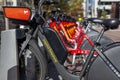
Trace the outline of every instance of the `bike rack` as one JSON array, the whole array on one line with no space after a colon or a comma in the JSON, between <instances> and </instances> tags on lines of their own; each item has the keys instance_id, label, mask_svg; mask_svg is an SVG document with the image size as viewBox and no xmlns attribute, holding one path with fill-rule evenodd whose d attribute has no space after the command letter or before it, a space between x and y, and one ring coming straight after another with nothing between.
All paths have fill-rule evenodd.
<instances>
[{"instance_id":1,"label":"bike rack","mask_svg":"<svg viewBox=\"0 0 120 80\"><path fill-rule=\"evenodd\" d=\"M17 45L16 34L16 30L14 29L10 29L12 30L6 30L1 32L1 46L0 61L0 80L18 80L18 60Z\"/></svg>"}]
</instances>

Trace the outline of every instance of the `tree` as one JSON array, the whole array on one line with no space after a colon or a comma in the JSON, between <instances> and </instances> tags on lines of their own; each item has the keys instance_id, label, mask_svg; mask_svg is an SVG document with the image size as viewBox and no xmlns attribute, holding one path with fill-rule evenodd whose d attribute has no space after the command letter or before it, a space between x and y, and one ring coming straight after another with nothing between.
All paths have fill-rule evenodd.
<instances>
[{"instance_id":1,"label":"tree","mask_svg":"<svg viewBox=\"0 0 120 80\"><path fill-rule=\"evenodd\" d=\"M57 4L55 4L55 7L60 8L62 11L67 12L69 8L68 1L69 0L59 0L61 1Z\"/></svg>"},{"instance_id":2,"label":"tree","mask_svg":"<svg viewBox=\"0 0 120 80\"><path fill-rule=\"evenodd\" d=\"M83 16L83 8L82 4L83 0L60 0L60 3L55 5L57 6L55 7L58 7L62 9L63 11L69 15L75 16L79 15Z\"/></svg>"},{"instance_id":3,"label":"tree","mask_svg":"<svg viewBox=\"0 0 120 80\"><path fill-rule=\"evenodd\" d=\"M55 9L54 8L60 8L64 13L68 14L68 15L77 16L77 15L80 15L83 16L83 6L82 5L83 0L60 0L60 2L58 4L55 4L56 5L53 4L48 6L48 7L45 8L49 8L49 10ZM48 9L47 10L48 10Z\"/></svg>"},{"instance_id":4,"label":"tree","mask_svg":"<svg viewBox=\"0 0 120 80\"><path fill-rule=\"evenodd\" d=\"M68 12L70 12L72 14L76 16L76 15L80 15L83 16L83 8L82 4L83 0L70 0L69 4L69 8Z\"/></svg>"},{"instance_id":5,"label":"tree","mask_svg":"<svg viewBox=\"0 0 120 80\"><path fill-rule=\"evenodd\" d=\"M67 12L68 6L69 8L68 1L66 0L59 0L61 1L56 4L44 5L44 8L42 8L46 10L45 11L49 13L49 11L50 13L52 9L53 10L57 8L60 8L65 14Z\"/></svg>"}]
</instances>

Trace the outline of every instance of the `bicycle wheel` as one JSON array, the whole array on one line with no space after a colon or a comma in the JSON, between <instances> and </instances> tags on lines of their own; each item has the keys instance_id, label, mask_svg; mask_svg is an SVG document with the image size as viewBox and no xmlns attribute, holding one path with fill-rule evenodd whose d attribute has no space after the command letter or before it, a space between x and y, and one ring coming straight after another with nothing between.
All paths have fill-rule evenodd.
<instances>
[{"instance_id":1,"label":"bicycle wheel","mask_svg":"<svg viewBox=\"0 0 120 80\"><path fill-rule=\"evenodd\" d=\"M119 64L120 58L120 53L119 55L120 49L120 45L115 45L117 46L113 45L115 46L111 47L108 49L103 53L109 60L110 61L113 63L111 64L115 66L118 71L118 72L114 70L113 72L113 68L110 63L109 66L110 66L111 66L111 70L110 67L108 67L108 65L106 65L106 64L100 56L96 57L96 59L95 59L90 67L89 72L88 70L87 80L120 80L119 77L116 77L120 75L119 70L120 72L120 62Z\"/></svg>"},{"instance_id":2,"label":"bicycle wheel","mask_svg":"<svg viewBox=\"0 0 120 80\"><path fill-rule=\"evenodd\" d=\"M24 52L22 56L19 61L20 65L19 72L20 70L20 80L44 80L45 79L46 71L47 67L45 58L43 56L40 52L36 52L38 51L34 48L30 46L25 50L24 51Z\"/></svg>"}]
</instances>

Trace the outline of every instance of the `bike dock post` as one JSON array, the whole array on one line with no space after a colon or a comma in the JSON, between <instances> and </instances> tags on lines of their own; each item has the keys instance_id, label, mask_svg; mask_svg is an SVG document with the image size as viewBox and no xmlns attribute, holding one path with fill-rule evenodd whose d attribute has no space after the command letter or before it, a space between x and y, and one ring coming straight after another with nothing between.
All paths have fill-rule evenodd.
<instances>
[{"instance_id":1,"label":"bike dock post","mask_svg":"<svg viewBox=\"0 0 120 80\"><path fill-rule=\"evenodd\" d=\"M18 80L18 58L17 47L16 34L16 30L14 29L10 29L12 30L6 30L1 32L1 46L0 61L0 80Z\"/></svg>"}]
</instances>

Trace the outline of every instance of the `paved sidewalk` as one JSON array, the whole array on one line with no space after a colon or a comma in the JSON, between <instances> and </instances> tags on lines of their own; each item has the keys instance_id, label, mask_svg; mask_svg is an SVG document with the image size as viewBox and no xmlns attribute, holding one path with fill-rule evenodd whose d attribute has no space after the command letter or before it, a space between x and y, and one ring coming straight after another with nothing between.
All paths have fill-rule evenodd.
<instances>
[{"instance_id":1,"label":"paved sidewalk","mask_svg":"<svg viewBox=\"0 0 120 80\"><path fill-rule=\"evenodd\" d=\"M120 42L120 25L118 29L110 30L106 31L105 34L107 36L112 39L112 40L116 42Z\"/></svg>"}]
</instances>

